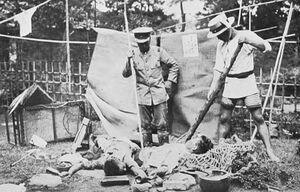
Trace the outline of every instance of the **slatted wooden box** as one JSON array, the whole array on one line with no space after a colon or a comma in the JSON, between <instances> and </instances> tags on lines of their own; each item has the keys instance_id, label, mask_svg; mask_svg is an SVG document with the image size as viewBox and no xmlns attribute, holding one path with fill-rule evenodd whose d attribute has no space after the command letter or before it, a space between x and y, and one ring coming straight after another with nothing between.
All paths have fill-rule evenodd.
<instances>
[{"instance_id":1,"label":"slatted wooden box","mask_svg":"<svg viewBox=\"0 0 300 192\"><path fill-rule=\"evenodd\" d=\"M74 138L80 127L81 120L83 119L85 111L84 105L84 101L72 101L60 103L53 102L50 96L37 86L33 86L28 89L27 93L23 94L23 93L15 99L10 107L10 116L7 117L7 136L8 142L21 145L28 144L33 134L36 135L48 142L51 141L57 141L65 139Z\"/></svg>"}]
</instances>

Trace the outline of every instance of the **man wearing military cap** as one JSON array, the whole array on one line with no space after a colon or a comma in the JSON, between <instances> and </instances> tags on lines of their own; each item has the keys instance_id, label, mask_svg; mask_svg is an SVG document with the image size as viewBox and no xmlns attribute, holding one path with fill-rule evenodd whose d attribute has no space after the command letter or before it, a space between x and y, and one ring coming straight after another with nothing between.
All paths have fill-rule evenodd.
<instances>
[{"instance_id":1,"label":"man wearing military cap","mask_svg":"<svg viewBox=\"0 0 300 192\"><path fill-rule=\"evenodd\" d=\"M179 68L176 62L163 48L150 45L152 28L148 27L140 27L133 30L134 36L138 47L131 50L125 67L122 73L124 77L132 76L131 65L132 64L136 74L136 84L142 131L144 146L150 146L153 144L152 137L152 132L155 128L157 130L158 140L160 145L169 142L169 137L167 115L168 111L167 102L172 93L172 86L177 84L177 80ZM163 67L168 68L168 76L166 82L163 77Z\"/></svg>"},{"instance_id":2,"label":"man wearing military cap","mask_svg":"<svg viewBox=\"0 0 300 192\"><path fill-rule=\"evenodd\" d=\"M216 59L214 70L214 76L208 95L208 99L211 97L212 93L216 91L218 80L227 67L228 68L235 51L240 43L242 47L234 63L225 80L225 84L221 101L221 112L219 120L219 137L223 138L226 137L230 130L230 121L232 114L232 112L237 102L241 102L245 104L251 114L266 148L267 153L272 161L279 161L279 159L274 153L271 147L269 132L263 117L261 103L254 73L254 67L253 56L254 48L264 52L271 51L271 45L256 34L254 32L246 30L237 30L231 27L234 21L233 17L227 18L225 14L221 13L210 21L208 25L210 29L208 36L209 38L216 37L221 41L217 44Z\"/></svg>"}]
</instances>

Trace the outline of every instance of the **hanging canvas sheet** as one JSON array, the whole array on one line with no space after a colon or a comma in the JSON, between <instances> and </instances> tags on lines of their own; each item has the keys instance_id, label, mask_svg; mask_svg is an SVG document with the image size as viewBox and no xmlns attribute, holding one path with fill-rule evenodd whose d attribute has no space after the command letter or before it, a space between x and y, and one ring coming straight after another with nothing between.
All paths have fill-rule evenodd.
<instances>
[{"instance_id":1,"label":"hanging canvas sheet","mask_svg":"<svg viewBox=\"0 0 300 192\"><path fill-rule=\"evenodd\" d=\"M138 126L137 121L134 85L132 77L126 79L121 75L126 62L128 49L128 41L127 34L125 33L112 30L95 28L98 33L97 40L88 73L88 88L86 93L86 97L95 110L108 134L117 137L124 136L130 139L138 138L137 129ZM173 135L178 136L187 131L194 122L202 106L204 105L209 87L212 80L217 39L207 39L208 30L197 31L181 33L167 34L159 36L152 36L152 44L156 44L158 38L160 39L160 46L167 50L168 53L176 59L180 67L180 71L178 85L176 89L174 97L169 100L169 119L171 131ZM217 127L217 120L219 112L219 105L216 104L211 107L204 120L200 125L197 132L212 137L215 135ZM130 35L131 46L135 46L133 35Z\"/></svg>"}]
</instances>

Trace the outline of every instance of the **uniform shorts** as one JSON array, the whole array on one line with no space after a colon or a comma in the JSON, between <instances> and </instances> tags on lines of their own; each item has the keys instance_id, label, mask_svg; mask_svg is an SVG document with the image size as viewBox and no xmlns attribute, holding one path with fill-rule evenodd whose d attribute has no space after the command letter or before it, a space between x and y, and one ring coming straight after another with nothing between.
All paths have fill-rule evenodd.
<instances>
[{"instance_id":1,"label":"uniform shorts","mask_svg":"<svg viewBox=\"0 0 300 192\"><path fill-rule=\"evenodd\" d=\"M255 94L240 98L232 98L222 97L221 101L221 105L225 108L229 109L233 109L236 105L236 104L245 105L248 109L259 108L261 107L261 101L260 97L258 93Z\"/></svg>"}]
</instances>

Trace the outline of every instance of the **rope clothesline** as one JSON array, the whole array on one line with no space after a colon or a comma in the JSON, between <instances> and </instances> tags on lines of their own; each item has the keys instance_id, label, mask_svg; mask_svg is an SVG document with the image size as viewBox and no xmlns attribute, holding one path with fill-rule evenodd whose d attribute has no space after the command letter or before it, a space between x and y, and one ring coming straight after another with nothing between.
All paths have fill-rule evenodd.
<instances>
[{"instance_id":1,"label":"rope clothesline","mask_svg":"<svg viewBox=\"0 0 300 192\"><path fill-rule=\"evenodd\" d=\"M44 39L32 38L24 37L14 36L10 35L0 34L0 37L2 37L16 39L25 40L41 42L52 43L59 43L63 44L68 42L67 41L61 40L54 40ZM94 44L97 42L91 41L93 42L79 41L69 41L70 44ZM259 32L263 31L270 30L277 28L277 26L272 26L274 27L270 27L257 30L254 30L254 32ZM267 39L269 41L273 42L274 40L282 38L282 36L277 36L279 37L275 37ZM286 37L289 37L293 36L296 34L291 34Z\"/></svg>"},{"instance_id":2,"label":"rope clothesline","mask_svg":"<svg viewBox=\"0 0 300 192\"><path fill-rule=\"evenodd\" d=\"M33 38L23 37L15 36L0 34L0 37L10 38L24 40L35 41L40 42L57 43L67 43L67 41L59 40L55 40L43 39ZM91 42L79 41L69 41L70 44L95 44L95 42Z\"/></svg>"},{"instance_id":3,"label":"rope clothesline","mask_svg":"<svg viewBox=\"0 0 300 192\"><path fill-rule=\"evenodd\" d=\"M15 36L0 34L0 37L10 38L24 40L34 41L41 42L56 43L60 43L64 44L69 42L62 40L54 40L44 39L32 38ZM260 3L250 5L246 6L242 6L241 8L248 8L250 7L264 5L269 4L277 2L281 2L285 0L274 0L272 1L271 1ZM69 41L70 44L95 44L95 42L76 41ZM274 27L270 27L257 30L254 30L254 32L260 32L277 28L277 26L272 26ZM199 20L207 18L213 16L217 15L221 12L217 12L219 13L214 13L203 17L196 20ZM186 23L190 22L192 21L189 21L185 22L177 24L167 27L159 29L160 30L162 30ZM232 9L224 11L225 13L235 11L241 9L239 8L235 8L233 9ZM17 15L2 21L0 21L0 24L12 19L18 15L17 13ZM47 3L52 0L48 0L36 6L37 7L39 7ZM276 42L274 38L269 38L271 39L267 39L271 42ZM282 37L276 37L276 39L280 38Z\"/></svg>"},{"instance_id":4,"label":"rope clothesline","mask_svg":"<svg viewBox=\"0 0 300 192\"><path fill-rule=\"evenodd\" d=\"M196 18L195 20L183 22L179 23L166 27L159 29L155 30L158 32L174 27L176 27L178 25L186 24L192 22L194 22L204 19L214 16L215 16L221 13L222 12L219 12L211 14L204 16L203 16L200 18ZM257 6L270 4L280 2L286 1L284 0L274 0L272 1L265 2L249 5L240 7L231 9L225 11L221 11L225 13L236 11L240 9L248 8Z\"/></svg>"},{"instance_id":5,"label":"rope clothesline","mask_svg":"<svg viewBox=\"0 0 300 192\"><path fill-rule=\"evenodd\" d=\"M13 16L4 20L0 21L0 24L2 24L15 18L19 15L27 11L26 9L25 11L24 11ZM52 0L48 0L38 5L31 8L29 9L36 8L37 8L51 1Z\"/></svg>"}]
</instances>

